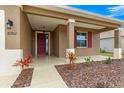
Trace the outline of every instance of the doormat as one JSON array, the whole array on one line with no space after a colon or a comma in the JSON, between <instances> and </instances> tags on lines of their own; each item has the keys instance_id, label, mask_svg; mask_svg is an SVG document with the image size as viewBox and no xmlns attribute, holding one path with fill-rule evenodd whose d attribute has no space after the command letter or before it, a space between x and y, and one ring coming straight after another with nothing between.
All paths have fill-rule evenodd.
<instances>
[{"instance_id":1,"label":"doormat","mask_svg":"<svg viewBox=\"0 0 124 93\"><path fill-rule=\"evenodd\" d=\"M29 87L31 84L33 72L34 68L28 68L30 69L26 69L22 70L18 77L14 83L11 87L12 88L18 88Z\"/></svg>"}]
</instances>

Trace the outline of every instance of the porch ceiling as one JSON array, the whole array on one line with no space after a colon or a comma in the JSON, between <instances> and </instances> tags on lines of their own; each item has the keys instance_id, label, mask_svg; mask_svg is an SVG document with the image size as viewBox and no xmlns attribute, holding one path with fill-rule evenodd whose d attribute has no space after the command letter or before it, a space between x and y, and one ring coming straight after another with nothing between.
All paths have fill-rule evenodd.
<instances>
[{"instance_id":1,"label":"porch ceiling","mask_svg":"<svg viewBox=\"0 0 124 93\"><path fill-rule=\"evenodd\" d=\"M27 14L27 16L31 25L32 29L35 30L40 30L53 31L57 26L57 25L61 24L66 25L67 24L67 20L54 18L50 17L35 15L31 14ZM99 30L100 29L102 29L106 27L92 24L90 24L78 22L77 23L76 21L75 26L86 28ZM43 28L44 27L46 28Z\"/></svg>"}]
</instances>

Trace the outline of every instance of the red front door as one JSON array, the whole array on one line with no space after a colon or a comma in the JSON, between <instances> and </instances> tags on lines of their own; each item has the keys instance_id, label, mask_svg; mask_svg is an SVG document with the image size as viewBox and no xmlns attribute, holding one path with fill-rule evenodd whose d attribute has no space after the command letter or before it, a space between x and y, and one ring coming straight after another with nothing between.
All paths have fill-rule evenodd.
<instances>
[{"instance_id":1,"label":"red front door","mask_svg":"<svg viewBox=\"0 0 124 93\"><path fill-rule=\"evenodd\" d=\"M45 34L41 34L41 33L37 35L37 51L38 55L46 55L46 39Z\"/></svg>"}]
</instances>

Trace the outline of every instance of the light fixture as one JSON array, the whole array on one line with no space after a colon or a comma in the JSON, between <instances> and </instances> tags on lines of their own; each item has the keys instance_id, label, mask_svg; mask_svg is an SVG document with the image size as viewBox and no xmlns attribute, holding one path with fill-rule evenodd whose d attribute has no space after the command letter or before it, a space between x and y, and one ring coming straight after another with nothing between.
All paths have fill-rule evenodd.
<instances>
[{"instance_id":1,"label":"light fixture","mask_svg":"<svg viewBox=\"0 0 124 93\"><path fill-rule=\"evenodd\" d=\"M11 29L13 25L13 20L12 22L9 18L6 24L7 28L7 29Z\"/></svg>"}]
</instances>

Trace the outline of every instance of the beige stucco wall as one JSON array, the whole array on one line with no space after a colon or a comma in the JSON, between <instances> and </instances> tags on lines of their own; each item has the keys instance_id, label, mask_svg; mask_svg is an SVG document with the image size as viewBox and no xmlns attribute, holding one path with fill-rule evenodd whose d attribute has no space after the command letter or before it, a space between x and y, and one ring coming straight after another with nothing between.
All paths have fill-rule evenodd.
<instances>
[{"instance_id":1,"label":"beige stucco wall","mask_svg":"<svg viewBox=\"0 0 124 93\"><path fill-rule=\"evenodd\" d=\"M59 38L59 34L60 36L59 31L60 33L59 28L59 26L54 30L53 35L53 54L58 57L59 57L59 52L60 54L59 49L60 49L59 46L59 41L60 43Z\"/></svg>"},{"instance_id":2,"label":"beige stucco wall","mask_svg":"<svg viewBox=\"0 0 124 93\"><path fill-rule=\"evenodd\" d=\"M12 5L0 5L0 10L4 10L5 12L5 21L6 23L8 19L12 20L13 21L13 25L12 29L9 29L5 28L5 33L6 31L5 38L5 48L8 49L23 49L23 57L24 57L29 54L31 53L32 49L32 40L31 42L32 38L31 36L32 32L31 34L31 28L27 19L27 18L18 6ZM8 32L16 32L16 35L8 35Z\"/></svg>"},{"instance_id":3,"label":"beige stucco wall","mask_svg":"<svg viewBox=\"0 0 124 93\"><path fill-rule=\"evenodd\" d=\"M114 30L110 30L105 32L100 33L100 39L109 38L113 38L114 36ZM121 33L121 36L124 36L124 28L119 28ZM115 28L115 30L116 30L116 29Z\"/></svg>"},{"instance_id":4,"label":"beige stucco wall","mask_svg":"<svg viewBox=\"0 0 124 93\"><path fill-rule=\"evenodd\" d=\"M92 32L92 36L93 34L92 38L93 42L92 40L92 48L76 48L76 55L79 56L85 56L98 55L100 52L100 34L97 30L97 32L93 30L86 29L78 27L76 27L75 30L78 31L91 32Z\"/></svg>"},{"instance_id":5,"label":"beige stucco wall","mask_svg":"<svg viewBox=\"0 0 124 93\"><path fill-rule=\"evenodd\" d=\"M93 36L92 41L93 39L92 44L92 48L76 48L76 55L79 56L87 56L98 55L100 52L100 38L99 33L93 32Z\"/></svg>"},{"instance_id":6,"label":"beige stucco wall","mask_svg":"<svg viewBox=\"0 0 124 93\"><path fill-rule=\"evenodd\" d=\"M20 8L16 6L12 5L0 5L0 10L4 10L5 12L5 21L6 23L8 19L12 20L14 24L13 25L12 29L9 29L5 28L6 35L5 36L5 48L8 49L20 49ZM8 31L9 32L12 31L17 32L17 34L15 35L8 35Z\"/></svg>"},{"instance_id":7,"label":"beige stucco wall","mask_svg":"<svg viewBox=\"0 0 124 93\"><path fill-rule=\"evenodd\" d=\"M65 57L66 50L67 46L67 26L61 25L60 25L56 28L58 28L56 33L57 37L55 36L53 36L57 38L54 38L58 40L54 40L54 54L59 57ZM92 41L93 39L92 44L92 48L77 48L75 49L77 57L78 56L83 56L98 55L99 54L100 46L100 36L98 32L91 30L93 31L90 30L78 27L75 27L75 30L80 31L88 32L89 31L93 33L93 35L92 39L93 37Z\"/></svg>"},{"instance_id":8,"label":"beige stucco wall","mask_svg":"<svg viewBox=\"0 0 124 93\"><path fill-rule=\"evenodd\" d=\"M54 33L53 31L51 32L50 33L50 54L51 56L54 55L53 51L54 53L53 48L54 48L53 45L53 41L54 35L53 37Z\"/></svg>"},{"instance_id":9,"label":"beige stucco wall","mask_svg":"<svg viewBox=\"0 0 124 93\"><path fill-rule=\"evenodd\" d=\"M67 45L67 26L61 25L59 25L59 57L65 57Z\"/></svg>"},{"instance_id":10,"label":"beige stucco wall","mask_svg":"<svg viewBox=\"0 0 124 93\"><path fill-rule=\"evenodd\" d=\"M32 31L32 55L35 56L35 31Z\"/></svg>"},{"instance_id":11,"label":"beige stucco wall","mask_svg":"<svg viewBox=\"0 0 124 93\"><path fill-rule=\"evenodd\" d=\"M33 44L32 45L33 41L32 43L33 39L33 36L30 24L26 15L22 12L20 12L20 41L21 49L23 49L23 56L25 57L29 55L30 54L32 54L32 50Z\"/></svg>"}]
</instances>

